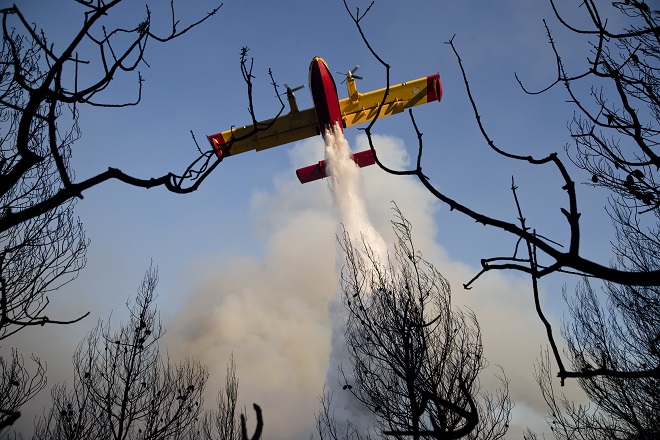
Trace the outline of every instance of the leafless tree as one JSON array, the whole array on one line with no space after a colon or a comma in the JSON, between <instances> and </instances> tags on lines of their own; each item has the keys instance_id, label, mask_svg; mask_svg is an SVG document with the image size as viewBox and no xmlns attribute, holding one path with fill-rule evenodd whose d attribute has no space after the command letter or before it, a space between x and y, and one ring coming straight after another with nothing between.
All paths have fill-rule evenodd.
<instances>
[{"instance_id":1,"label":"leafless tree","mask_svg":"<svg viewBox=\"0 0 660 440\"><path fill-rule=\"evenodd\" d=\"M509 159L523 161L537 166L548 165L554 167L563 181L562 189L567 195L567 207L561 209L567 220L569 236L568 245L564 246L517 224L487 216L453 198L447 192L437 189L422 171L423 158L422 133L418 130L419 147L416 168L409 170L392 170L378 160L379 166L389 173L400 175L414 175L435 196L453 209L481 223L510 233L522 240L528 241L553 261L541 266L540 276L559 271L577 271L578 273L621 284L650 285L660 285L660 271L655 270L647 272L629 271L607 266L580 256L580 216L575 184L566 166L557 153L538 158L528 155L512 154L499 147L489 136L479 112L457 49L453 39L448 42L453 49L464 77L466 89L480 130L487 144L492 150ZM657 164L650 151L655 145L656 131L647 128L647 123L651 125L657 112L652 106L645 112L635 112L633 105L656 105L655 82L645 83L644 77L627 79L620 72L628 61L624 60L618 67L609 65L603 59L606 53L605 45L613 39L612 51L616 50L617 38L624 39L643 35L649 39L649 44L657 44L657 26L648 12L642 17L648 24L642 30L632 29L618 36L610 34L598 17L596 5L591 1L586 1L596 29L583 32L598 39L594 46L596 52L590 61L592 65L586 72L572 76L566 74L561 59L557 54L558 78L553 84L564 84L569 91L573 82L587 78L604 78L613 82L615 87L622 88L618 96L620 104L613 109L607 109L611 102L603 103L604 107L598 111L584 114L596 125L605 125L601 120L611 119L611 128L619 129L622 134L639 142L637 150L632 153L638 157L636 164L648 166L651 171ZM496 269L513 269L525 272L531 272L527 262L508 257L482 259L483 272ZM365 42L379 62L385 67L387 84L389 88L389 65L373 51L360 24L371 8L353 13L345 2L346 7ZM625 181L630 182L629 175L636 180L641 173L631 171L621 178L621 188L626 188ZM635 191L651 191L644 185L642 190L634 181L629 184L631 197L636 199ZM570 95L580 111L588 111L575 95ZM640 10L646 11L650 9L645 3L631 0ZM621 106L626 115L615 117L611 114ZM378 119L374 119L365 131L371 140L371 129ZM651 115L651 122L640 119L641 113ZM644 89L648 96L636 97L643 92L635 89ZM626 125L623 121L627 117L633 121ZM626 79L630 84L629 88L622 86ZM649 201L651 196L647 195L641 198ZM635 57L644 57L644 50ZM551 35L549 39L555 48ZM627 162L622 157L619 162ZM653 179L649 176L643 178Z\"/></svg>"},{"instance_id":2,"label":"leafless tree","mask_svg":"<svg viewBox=\"0 0 660 440\"><path fill-rule=\"evenodd\" d=\"M603 286L608 304L604 308L589 279L585 279L578 287L574 299L568 299L571 318L564 326L563 334L567 344L567 352L573 371L570 376L578 377L580 385L592 402L589 406L577 405L554 392L550 375L550 363L547 355L540 363L537 374L541 390L549 408L549 422L557 438L577 438L588 439L603 438L652 439L660 437L660 379L650 374L660 363L660 293L657 287L628 286L608 282ZM656 256L660 247L657 237L642 232L638 223L620 217L617 223L617 236L618 264L625 267L650 268L659 266ZM613 212L619 215L630 211L620 205L612 205Z\"/></svg>"},{"instance_id":3,"label":"leafless tree","mask_svg":"<svg viewBox=\"0 0 660 440\"><path fill-rule=\"evenodd\" d=\"M646 440L657 439L660 434L660 420L658 414L658 387L657 380L652 378L629 378L611 377L602 375L586 379L579 379L582 387L588 394L591 400L590 404L576 404L561 393L557 393L554 388L549 355L546 351L536 370L536 377L549 410L547 420L554 437L560 439L594 440L599 439L633 439Z\"/></svg>"},{"instance_id":4,"label":"leafless tree","mask_svg":"<svg viewBox=\"0 0 660 440\"><path fill-rule=\"evenodd\" d=\"M44 313L49 301L47 295L73 279L84 265L87 243L80 223L73 215L73 201L68 201L55 209L0 232L0 341L6 345L9 337L27 326L74 322L83 317L63 321L50 318ZM45 366L38 358L32 356L36 370L31 374L25 365L23 355L14 349L0 354L0 428L4 429L13 423L20 415L19 408L46 385ZM15 163L15 139L20 123L20 116L14 107L22 101L17 92L17 84L12 78L11 65L8 61L9 43L5 39L0 56L0 178L10 171ZM27 206L53 193L54 178L52 161L44 160L25 173L25 178L0 193L0 211L3 215L11 213L13 209ZM43 126L37 124L32 128L35 141L44 134ZM28 56L22 60L27 68L31 68L32 57Z\"/></svg>"},{"instance_id":5,"label":"leafless tree","mask_svg":"<svg viewBox=\"0 0 660 440\"><path fill-rule=\"evenodd\" d=\"M140 74L136 75L137 92L135 102L103 102L104 94L117 75L134 73L143 62L148 41L168 42L184 34L216 13L219 6L182 30L174 12L174 2L170 3L172 26L169 35L159 36L151 32L151 12L147 7L145 17L124 27L113 27L114 19L110 17L122 0L88 1L74 0L80 9L79 30L63 49L59 42L53 42L15 6L0 8L0 19L2 23L2 45L0 53L0 342L27 326L75 322L86 315L60 320L47 316L48 294L75 278L84 265L87 242L80 222L73 214L75 201L82 198L82 191L115 176L112 170L78 184L70 164L72 144L80 139L79 114L83 106L123 107L136 104L140 101L142 81ZM10 403L4 400L0 409L4 414L17 414L14 402L23 402L35 391L28 386L29 393ZM12 365L23 365L20 354L12 352L11 358L1 358L5 374L14 371ZM43 366L39 364L35 378L43 377ZM3 383L12 383L11 376L2 376ZM135 182L120 173L130 185Z\"/></svg>"},{"instance_id":6,"label":"leafless tree","mask_svg":"<svg viewBox=\"0 0 660 440\"><path fill-rule=\"evenodd\" d=\"M572 319L566 324L563 333L568 345L568 350L573 366L581 373L576 376L586 380L580 382L585 386L592 378L602 375L626 379L643 379L640 384L657 384L660 379L660 290L656 287L623 286L611 283L605 284L604 289L607 296L607 306L603 307L590 281L586 279L579 284L574 299L567 298Z\"/></svg>"},{"instance_id":7,"label":"leafless tree","mask_svg":"<svg viewBox=\"0 0 660 440\"><path fill-rule=\"evenodd\" d=\"M508 395L508 379L501 375L502 388L493 395L481 390L479 376L487 366L483 351L480 329L475 314L452 307L450 286L440 273L415 250L411 234L411 225L395 206L395 219L392 224L397 237L393 257L384 262L366 242L356 247L346 232L341 241L346 263L342 273L342 297L348 311L346 341L350 358L350 370L343 369L346 383L343 387L372 412L382 437L450 439L454 438L497 439L506 435L512 403Z\"/></svg>"},{"instance_id":8,"label":"leafless tree","mask_svg":"<svg viewBox=\"0 0 660 440\"><path fill-rule=\"evenodd\" d=\"M141 99L142 78L137 70L143 62L148 41L165 43L183 35L215 14L221 5L206 14L199 20L181 29L174 11L174 1L170 3L172 24L169 34L160 37L151 31L151 11L146 7L145 17L124 27L112 25L118 23L110 17L122 0L90 2L77 0L80 11L79 30L63 50L54 43L15 6L0 9L3 41L0 56L0 206L0 238L5 249L0 257L0 269L20 277L16 287L7 287L13 280L3 279L0 328L5 336L7 323L17 324L53 322L42 313L47 303L43 296L43 289L53 289L79 270L84 263L85 240L80 224L71 213L74 200L82 197L82 191L112 178L118 178L129 184L148 187L163 184L169 177L158 179L136 179L113 169L76 183L74 171L70 168L71 145L80 138L79 115L84 106L123 107L137 105ZM104 102L104 95L117 75L136 73L136 99L132 102ZM39 257L44 262L25 260L26 252L36 246L45 246ZM24 275L19 260L29 267L34 263L35 270ZM36 298L25 297L21 289L35 290ZM29 289L31 275L38 280L36 289Z\"/></svg>"},{"instance_id":9,"label":"leafless tree","mask_svg":"<svg viewBox=\"0 0 660 440\"><path fill-rule=\"evenodd\" d=\"M45 365L36 357L32 357L36 370L32 374L25 365L24 358L16 350L12 350L10 358L0 357L0 437L4 437L4 434L7 430L20 416L20 407L29 400L46 386Z\"/></svg>"},{"instance_id":10,"label":"leafless tree","mask_svg":"<svg viewBox=\"0 0 660 440\"><path fill-rule=\"evenodd\" d=\"M136 105L140 102L143 79L137 68L145 62L144 56L148 42L166 43L180 37L216 14L222 4L206 14L199 20L181 29L175 14L174 1L170 1L171 11L171 28L168 34L161 36L152 31L151 12L147 6L144 19L119 27L109 18L123 0L110 0L94 2L75 0L81 7L81 23L79 31L59 53L43 32L32 26L17 6L1 9L4 42L3 62L8 73L2 78L9 93L2 91L0 105L15 113L18 122L9 147L11 159L4 164L6 168L0 183L0 194L8 191L30 176L35 166L44 161L50 162L56 184L51 193L27 205L15 204L0 217L0 232L45 213L75 198L82 198L83 191L114 178L130 185L145 188L162 186L176 193L194 192L222 160L210 146L204 150L197 144L197 155L181 173L170 172L161 176L149 178L131 176L116 168L110 168L106 171L81 181L76 181L73 172L67 166L71 145L79 136L78 116L83 106L95 106L119 108ZM133 102L118 102L106 101L108 88L117 75L136 73L136 96ZM255 132L268 128L268 124L257 124L252 103L252 60L247 57L248 48L242 48L240 66L247 88L250 114L255 124ZM100 68L85 76L78 73L89 65ZM280 114L285 105L278 96L281 106ZM237 140L231 139L228 149Z\"/></svg>"},{"instance_id":11,"label":"leafless tree","mask_svg":"<svg viewBox=\"0 0 660 440\"><path fill-rule=\"evenodd\" d=\"M64 324L76 322L88 314L65 321L51 318L45 314L49 301L48 295L76 277L79 271L84 266L87 243L80 221L73 217L73 203L67 204L0 233L0 340L4 340L27 326L51 324ZM36 195L32 193L26 199ZM3 208L8 209L9 202Z\"/></svg>"},{"instance_id":12,"label":"leafless tree","mask_svg":"<svg viewBox=\"0 0 660 440\"><path fill-rule=\"evenodd\" d=\"M594 36L588 70L575 74L569 74L550 35L550 41L556 55L558 75L555 83L563 84L577 109L570 127L575 144L572 153L575 165L591 174L591 184L605 188L620 197L614 199L637 212L656 210L660 205L660 188L656 179L660 160L657 152L660 114L660 44L659 25L660 11L651 7L645 1L633 0L612 3L614 10L626 16L628 24L624 29L613 29L602 15L611 12L606 10L601 13L596 2L588 1L583 3L594 25L589 29L579 29L567 22L551 0L556 16L565 27L576 34ZM589 99L580 96L580 86L586 81L591 87Z\"/></svg>"},{"instance_id":13,"label":"leafless tree","mask_svg":"<svg viewBox=\"0 0 660 440\"><path fill-rule=\"evenodd\" d=\"M228 440L237 440L241 439L241 429L238 418L237 409L238 389L239 381L236 375L236 366L232 355L228 365L224 389L219 390L216 401L218 408L205 413L201 430L203 437L209 440L221 439Z\"/></svg>"},{"instance_id":14,"label":"leafless tree","mask_svg":"<svg viewBox=\"0 0 660 440\"><path fill-rule=\"evenodd\" d=\"M624 260L646 254L644 264L623 264L621 258L627 251L620 246L639 246L641 242L657 240L659 230L657 221L658 199L657 173L660 165L657 154L659 110L658 79L660 36L657 11L643 1L631 0L600 5L591 0L575 2L589 16L591 29L579 29L568 23L551 0L558 22L576 36L589 39L592 49L588 55L586 68L570 74L563 61L549 25L545 23L550 44L556 56L557 76L549 86L537 92L531 92L519 81L526 93L547 93L556 85L563 85L576 109L575 116L570 127L574 145L567 148L570 160L564 161L557 152L541 157L513 154L500 147L488 134L485 120L480 113L458 50L453 38L448 43L456 56L478 128L489 148L508 159L525 162L533 166L549 166L555 169L562 181L561 189L566 196L566 205L560 208L567 221L567 243L562 243L544 235L526 222L516 195L519 219L516 223L482 214L477 207L467 205L451 196L449 186L442 190L435 186L423 172L423 148L422 135L411 112L410 116L418 136L419 144L416 166L409 170L393 170L376 160L384 170L393 174L415 176L437 198L459 212L482 224L510 233L516 240L513 255L481 259L482 270L464 286L469 287L485 273L491 270L516 270L531 274L538 313L545 325L561 379L599 375L660 377L660 362L656 361L633 371L610 368L595 368L591 371L568 371L564 366L550 324L543 314L538 299L538 281L551 273L566 273L603 281L626 295L636 292L654 292L660 284L660 267L655 263L657 256L645 245L623 256ZM612 197L607 213L620 231L635 229L638 243L619 240L614 246L615 264L603 263L585 258L581 253L581 218L571 165L588 172L588 184L610 189ZM360 24L374 3L365 10L352 12L345 1L346 8L367 46L385 69L389 86L389 65L373 50ZM622 13L628 20L628 25L614 30L599 9L611 8L607 13ZM376 119L365 129L371 144L371 129ZM519 256L521 244L527 255Z\"/></svg>"},{"instance_id":15,"label":"leafless tree","mask_svg":"<svg viewBox=\"0 0 660 440\"><path fill-rule=\"evenodd\" d=\"M48 294L74 279L84 264L87 244L80 222L73 217L73 202L68 202L53 210L0 233L0 342L7 344L11 336L27 326L71 323L82 319L85 315L69 320L50 319L45 313L49 301ZM4 398L0 400L0 413L13 415L3 420L0 425L10 424L19 415L18 408L45 386L45 365L33 356L37 370L31 378L25 367L22 355L12 349L10 357L5 358L5 353L0 354L2 394ZM3 210L10 210L11 203L17 200L27 203L49 191L47 175L38 170L32 180L25 183L24 193L20 194L13 192L3 194L0 198ZM16 386L5 386L12 383Z\"/></svg>"},{"instance_id":16,"label":"leafless tree","mask_svg":"<svg viewBox=\"0 0 660 440\"><path fill-rule=\"evenodd\" d=\"M570 126L575 145L566 149L574 165L592 175L587 184L609 190L611 195L607 212L617 233L614 242L612 268L629 273L652 273L659 270L660 231L657 176L658 164L657 147L659 115L658 78L660 43L659 11L651 9L644 1L613 2L614 11L626 15L629 25L621 30L611 30L595 2L583 2L593 24L593 29L578 29L570 25L552 2L556 16L563 25L574 33L594 37L589 67L585 72L569 75L547 25L551 45L556 55L558 77L554 84L563 84L577 109ZM563 292L569 306L570 318L561 331L568 346L566 352L572 371L565 367L546 321L554 358L559 368L558 376L562 379L575 377L592 402L587 406L575 404L553 390L548 355L541 360L536 375L549 409L549 421L556 438L574 438L651 439L660 436L660 292L657 284L640 285L633 280L627 282L597 281L584 276L572 298ZM591 85L590 100L579 96L585 81ZM535 257L531 251L529 260L535 264ZM604 296L595 292L602 287Z\"/></svg>"},{"instance_id":17,"label":"leafless tree","mask_svg":"<svg viewBox=\"0 0 660 440\"><path fill-rule=\"evenodd\" d=\"M155 439L185 438L191 430L195 429L202 410L202 394L208 375L207 370L195 361L189 360L176 364L160 354L159 342L164 332L154 306L157 271L153 266L147 272L133 303L129 304L130 318L118 331L112 331L109 323L100 322L79 345L74 355L74 382L70 391L64 384L54 388L52 409L39 422L34 436L38 439L61 438L74 439L109 438L117 440L132 438Z\"/></svg>"},{"instance_id":18,"label":"leafless tree","mask_svg":"<svg viewBox=\"0 0 660 440\"><path fill-rule=\"evenodd\" d=\"M83 265L87 243L80 223L73 215L73 201L67 201L50 210L0 232L0 341L29 325L41 325L56 322L43 314L48 302L47 294L73 279ZM40 118L22 128L21 106L25 105L25 97L13 72L11 39L4 38L0 58L0 216L5 217L53 195L56 190L58 178L54 159L47 155L49 145L45 141L49 129ZM19 39L13 31L14 50L22 54L19 60L23 68L38 76L39 72L35 57L36 44ZM21 178L12 178L17 171L20 155L17 140L21 130L29 134L25 146L43 159L24 170ZM62 167L68 167L68 145L76 134L74 129L69 137L63 141Z\"/></svg>"}]
</instances>

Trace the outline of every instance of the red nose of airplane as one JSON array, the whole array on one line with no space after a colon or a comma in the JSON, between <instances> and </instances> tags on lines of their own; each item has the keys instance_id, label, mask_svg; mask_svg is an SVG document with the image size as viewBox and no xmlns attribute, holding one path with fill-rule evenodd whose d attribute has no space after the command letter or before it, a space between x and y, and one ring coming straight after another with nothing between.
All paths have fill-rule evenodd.
<instances>
[{"instance_id":1,"label":"red nose of airplane","mask_svg":"<svg viewBox=\"0 0 660 440\"><path fill-rule=\"evenodd\" d=\"M343 131L342 119L337 92L336 85L325 61L319 57L315 57L310 64L309 75L309 85L312 96L321 134L328 128L330 128L337 122Z\"/></svg>"}]
</instances>

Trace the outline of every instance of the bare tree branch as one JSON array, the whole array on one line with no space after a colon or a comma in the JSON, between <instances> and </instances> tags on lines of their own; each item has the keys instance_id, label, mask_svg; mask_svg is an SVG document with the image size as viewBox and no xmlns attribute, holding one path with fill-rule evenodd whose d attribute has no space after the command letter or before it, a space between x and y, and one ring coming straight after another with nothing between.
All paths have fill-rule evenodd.
<instances>
[{"instance_id":1,"label":"bare tree branch","mask_svg":"<svg viewBox=\"0 0 660 440\"><path fill-rule=\"evenodd\" d=\"M625 271L604 265L581 256L580 251L581 238L580 229L580 215L574 181L556 152L541 158L512 154L497 146L488 134L484 125L475 100L460 56L452 38L448 43L452 47L462 73L465 86L479 129L488 146L497 153L509 159L523 161L535 166L550 165L556 169L563 182L562 189L567 197L567 208L560 208L567 221L569 236L568 244L565 249L552 240L548 240L521 228L515 224L485 215L449 196L447 192L439 190L422 171L422 153L423 149L422 136L410 112L412 121L418 137L418 151L416 168L408 170L395 170L388 167L380 161L375 154L377 164L388 173L399 175L414 175L428 191L452 209L464 214L479 223L505 231L520 239L532 243L539 251L544 253L554 261L538 272L539 278L558 271L574 271L579 275L594 277L622 284L629 283L647 286L660 284L660 271L643 272ZM363 40L374 56L384 67L387 87L389 87L389 66L372 48L362 28L361 23L365 16L366 12L360 15L351 13L345 1L346 8L354 22ZM528 268L523 265L507 264L494 267L498 269L511 269L528 272ZM374 150L371 129L376 122L376 118L365 130L370 146ZM489 270L489 265L482 263L485 270Z\"/></svg>"}]
</instances>

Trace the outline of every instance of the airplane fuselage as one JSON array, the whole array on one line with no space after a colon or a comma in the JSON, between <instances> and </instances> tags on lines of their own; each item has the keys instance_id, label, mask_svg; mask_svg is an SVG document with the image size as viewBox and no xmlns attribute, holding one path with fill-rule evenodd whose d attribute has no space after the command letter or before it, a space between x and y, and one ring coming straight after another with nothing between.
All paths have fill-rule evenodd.
<instances>
[{"instance_id":1,"label":"airplane fuselage","mask_svg":"<svg viewBox=\"0 0 660 440\"><path fill-rule=\"evenodd\" d=\"M336 125L343 133L344 123L335 82L329 70L327 63L320 57L315 57L310 64L309 75L309 84L317 119L319 133L325 138L326 130L332 130ZM327 177L328 173L325 160L321 160L316 164L295 170L300 183L306 183ZM359 167L372 166L375 162L372 150L368 150L352 155L354 161Z\"/></svg>"},{"instance_id":2,"label":"airplane fuselage","mask_svg":"<svg viewBox=\"0 0 660 440\"><path fill-rule=\"evenodd\" d=\"M321 57L315 57L310 64L309 73L309 87L311 92L318 123L320 134L323 135L326 129L330 129L337 123L343 131L343 125L336 85L326 62Z\"/></svg>"}]
</instances>

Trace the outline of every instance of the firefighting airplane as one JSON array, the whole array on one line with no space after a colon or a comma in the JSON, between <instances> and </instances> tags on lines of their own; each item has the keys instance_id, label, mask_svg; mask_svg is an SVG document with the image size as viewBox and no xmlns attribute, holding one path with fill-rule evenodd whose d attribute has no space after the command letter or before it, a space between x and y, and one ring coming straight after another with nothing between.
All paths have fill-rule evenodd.
<instances>
[{"instance_id":1,"label":"firefighting airplane","mask_svg":"<svg viewBox=\"0 0 660 440\"><path fill-rule=\"evenodd\" d=\"M321 57L315 57L310 64L309 75L309 85L315 107L300 111L297 106L294 93L303 86L292 89L287 86L287 96L290 108L290 112L273 120L261 121L258 126L268 126L266 130L256 130L253 125L243 126L207 136L218 157L234 155L251 150L259 151L322 134L336 123L341 129L370 121L375 118L386 90L381 89L363 94L357 92L355 80L362 78L354 74L358 66L345 74L349 98L338 99L336 85L326 62ZM389 92L379 114L380 118L401 112L407 108L434 101L440 101L442 96L442 86L438 73L390 87ZM296 172L301 184L328 177L324 160L316 164L298 169ZM360 168L376 163L371 149L353 154L353 159Z\"/></svg>"}]
</instances>

